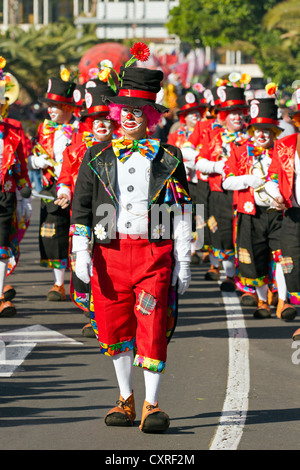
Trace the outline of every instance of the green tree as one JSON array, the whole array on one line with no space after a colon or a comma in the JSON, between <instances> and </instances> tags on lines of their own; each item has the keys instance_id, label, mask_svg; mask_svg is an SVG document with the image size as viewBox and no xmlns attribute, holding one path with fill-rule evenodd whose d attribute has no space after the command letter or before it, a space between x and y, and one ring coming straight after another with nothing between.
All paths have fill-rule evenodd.
<instances>
[{"instance_id":1,"label":"green tree","mask_svg":"<svg viewBox=\"0 0 300 470\"><path fill-rule=\"evenodd\" d=\"M214 48L226 45L238 39L248 41L252 41L260 30L262 19L266 12L272 7L278 3L278 0L266 0L262 2L261 0L180 0L179 6L173 8L170 13L170 21L166 24L170 34L178 35L182 41L195 45L209 46Z\"/></svg>"},{"instance_id":2,"label":"green tree","mask_svg":"<svg viewBox=\"0 0 300 470\"><path fill-rule=\"evenodd\" d=\"M171 10L171 18L167 26L170 33L178 35L182 41L189 42L193 46L197 45L208 46L215 48L222 47L231 50L240 50L255 59L266 78L270 78L283 86L288 86L300 76L300 5L299 0L287 0L283 1L273 0L262 1L256 0L180 0L180 5Z\"/></svg>"}]
</instances>

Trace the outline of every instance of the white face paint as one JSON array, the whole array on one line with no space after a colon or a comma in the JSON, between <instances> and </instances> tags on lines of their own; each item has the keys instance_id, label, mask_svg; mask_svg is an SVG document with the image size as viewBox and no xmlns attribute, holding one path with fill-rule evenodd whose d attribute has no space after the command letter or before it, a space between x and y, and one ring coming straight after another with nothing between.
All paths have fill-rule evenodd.
<instances>
[{"instance_id":1,"label":"white face paint","mask_svg":"<svg viewBox=\"0 0 300 470\"><path fill-rule=\"evenodd\" d=\"M60 110L56 107L54 106L50 106L52 107L48 107L48 111L51 121L56 122L57 122L58 119L60 114Z\"/></svg>"},{"instance_id":2,"label":"white face paint","mask_svg":"<svg viewBox=\"0 0 300 470\"><path fill-rule=\"evenodd\" d=\"M231 112L226 118L225 122L227 127L231 132L235 132L241 129L243 125L244 119L244 115L242 111L234 111L236 112Z\"/></svg>"},{"instance_id":3,"label":"white face paint","mask_svg":"<svg viewBox=\"0 0 300 470\"><path fill-rule=\"evenodd\" d=\"M254 141L255 145L260 146L267 148L269 145L271 141L271 134L270 130L266 129L260 129L256 128L254 132Z\"/></svg>"},{"instance_id":4,"label":"white face paint","mask_svg":"<svg viewBox=\"0 0 300 470\"><path fill-rule=\"evenodd\" d=\"M199 112L197 111L189 113L188 113L185 118L187 126L190 127L194 127L198 121L199 121L201 117Z\"/></svg>"},{"instance_id":5,"label":"white face paint","mask_svg":"<svg viewBox=\"0 0 300 470\"><path fill-rule=\"evenodd\" d=\"M139 108L130 108L124 107L121 111L121 124L124 130L127 131L134 131L138 129L144 124L143 111Z\"/></svg>"},{"instance_id":6,"label":"white face paint","mask_svg":"<svg viewBox=\"0 0 300 470\"><path fill-rule=\"evenodd\" d=\"M102 119L104 120L98 119L97 119L93 121L93 133L98 137L102 139L104 139L110 134L112 127L111 121L107 119Z\"/></svg>"}]
</instances>

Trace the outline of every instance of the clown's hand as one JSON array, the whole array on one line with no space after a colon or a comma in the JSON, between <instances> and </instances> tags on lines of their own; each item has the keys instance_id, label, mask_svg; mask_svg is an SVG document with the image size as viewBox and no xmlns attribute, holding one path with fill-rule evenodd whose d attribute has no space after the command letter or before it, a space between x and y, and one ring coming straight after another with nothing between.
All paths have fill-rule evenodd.
<instances>
[{"instance_id":1,"label":"clown's hand","mask_svg":"<svg viewBox=\"0 0 300 470\"><path fill-rule=\"evenodd\" d=\"M72 251L76 254L75 271L76 276L83 282L87 284L90 282L90 278L92 275L93 266L92 265L92 261L90 253L88 246L89 242L89 238L82 236L78 236L74 235L72 242Z\"/></svg>"},{"instance_id":2,"label":"clown's hand","mask_svg":"<svg viewBox=\"0 0 300 470\"><path fill-rule=\"evenodd\" d=\"M186 261L178 261L175 265L173 272L172 281L172 286L175 286L178 281L178 293L183 295L188 288L190 284L191 278L190 262Z\"/></svg>"}]
</instances>

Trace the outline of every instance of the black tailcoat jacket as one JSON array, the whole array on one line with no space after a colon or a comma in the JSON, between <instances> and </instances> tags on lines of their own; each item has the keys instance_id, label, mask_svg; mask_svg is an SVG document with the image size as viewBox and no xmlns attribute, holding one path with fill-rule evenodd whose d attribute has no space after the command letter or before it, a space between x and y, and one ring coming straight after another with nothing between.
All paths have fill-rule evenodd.
<instances>
[{"instance_id":1,"label":"black tailcoat jacket","mask_svg":"<svg viewBox=\"0 0 300 470\"><path fill-rule=\"evenodd\" d=\"M94 242L102 244L108 244L115 233L115 219L118 203L116 196L117 186L117 159L111 144L106 142L95 145L87 150L80 166L74 192L74 196L72 205L71 234L82 235L90 237L96 225L101 224L105 229L105 236L101 239L94 236ZM176 199L182 208L184 204L192 204L188 192L188 186L181 152L178 148L168 144L161 144L158 152L150 164L150 174L148 196L148 238L150 242L157 242L167 238L153 238L151 234L151 217L155 203L166 208L174 205ZM167 198L168 202L166 204L166 193L172 180L172 188L176 187L179 191L173 199ZM173 237L172 222L170 232L169 238ZM110 208L106 212L104 208Z\"/></svg>"}]
</instances>

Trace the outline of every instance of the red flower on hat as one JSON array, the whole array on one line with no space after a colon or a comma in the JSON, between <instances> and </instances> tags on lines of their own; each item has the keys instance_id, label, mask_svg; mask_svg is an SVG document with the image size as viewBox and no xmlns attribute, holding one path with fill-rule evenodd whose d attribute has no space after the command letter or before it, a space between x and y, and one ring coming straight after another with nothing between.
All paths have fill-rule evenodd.
<instances>
[{"instance_id":1,"label":"red flower on hat","mask_svg":"<svg viewBox=\"0 0 300 470\"><path fill-rule=\"evenodd\" d=\"M141 42L136 42L132 48L130 48L130 53L138 60L143 62L147 61L150 55L150 51L147 45Z\"/></svg>"}]
</instances>

